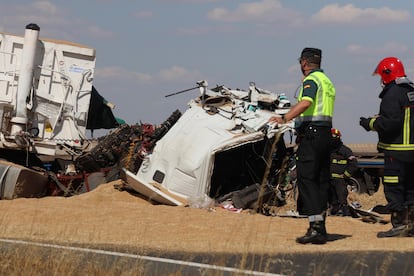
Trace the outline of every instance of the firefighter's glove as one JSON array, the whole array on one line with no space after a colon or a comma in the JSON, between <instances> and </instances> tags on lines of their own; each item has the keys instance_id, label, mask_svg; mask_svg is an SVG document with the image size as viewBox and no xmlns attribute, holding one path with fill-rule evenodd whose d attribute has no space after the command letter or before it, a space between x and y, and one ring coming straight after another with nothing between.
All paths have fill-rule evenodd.
<instances>
[{"instance_id":1,"label":"firefighter's glove","mask_svg":"<svg viewBox=\"0 0 414 276\"><path fill-rule=\"evenodd\" d=\"M360 117L360 121L359 124L367 131L373 130L370 127L370 123L372 118L368 117L370 118Z\"/></svg>"}]
</instances>

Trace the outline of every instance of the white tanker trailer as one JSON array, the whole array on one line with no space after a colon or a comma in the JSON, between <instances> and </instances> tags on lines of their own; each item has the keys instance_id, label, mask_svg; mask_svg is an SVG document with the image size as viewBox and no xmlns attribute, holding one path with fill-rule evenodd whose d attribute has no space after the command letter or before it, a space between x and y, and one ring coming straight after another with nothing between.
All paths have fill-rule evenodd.
<instances>
[{"instance_id":1,"label":"white tanker trailer","mask_svg":"<svg viewBox=\"0 0 414 276\"><path fill-rule=\"evenodd\" d=\"M40 27L35 24L27 24L24 36L19 36L0 32L0 193L0 199L10 199L18 197L36 197L45 195L50 177L44 172L56 167L56 161L59 157L61 165L59 173L75 174L70 163L79 155L91 148L91 143L86 137L86 131L90 122L100 120L96 118L91 119L90 108L104 103L95 102L91 99L102 99L93 86L93 81L96 56L95 49L82 45L70 42L47 39L39 39ZM100 128L98 125L91 128Z\"/></svg>"}]
</instances>

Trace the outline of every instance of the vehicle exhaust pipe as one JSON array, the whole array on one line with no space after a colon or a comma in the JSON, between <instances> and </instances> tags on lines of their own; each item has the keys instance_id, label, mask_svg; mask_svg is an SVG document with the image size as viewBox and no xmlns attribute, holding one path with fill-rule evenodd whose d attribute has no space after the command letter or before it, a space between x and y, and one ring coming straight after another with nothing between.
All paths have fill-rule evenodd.
<instances>
[{"instance_id":1,"label":"vehicle exhaust pipe","mask_svg":"<svg viewBox=\"0 0 414 276\"><path fill-rule=\"evenodd\" d=\"M30 92L32 84L34 65L36 55L36 51L39 35L40 27L36 24L32 23L27 25L25 31L24 42L21 61L20 62L20 71L17 90L16 111L15 118L14 116L11 120L12 125L11 130L11 135L13 136L25 130L25 127L28 120L27 113L26 102Z\"/></svg>"}]
</instances>

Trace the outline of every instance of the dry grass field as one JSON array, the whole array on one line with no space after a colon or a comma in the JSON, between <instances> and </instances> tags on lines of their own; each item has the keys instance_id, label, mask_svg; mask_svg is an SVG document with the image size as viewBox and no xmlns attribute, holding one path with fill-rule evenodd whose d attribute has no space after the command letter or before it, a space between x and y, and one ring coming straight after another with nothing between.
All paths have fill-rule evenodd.
<instances>
[{"instance_id":1,"label":"dry grass field","mask_svg":"<svg viewBox=\"0 0 414 276\"><path fill-rule=\"evenodd\" d=\"M110 248L123 252L133 252L138 254L155 253L161 255L180 253L185 254L237 254L241 255L270 256L280 254L310 254L348 252L414 252L414 244L410 238L377 239L376 232L390 229L390 224L367 223L358 218L328 216L327 221L327 231L335 238L324 245L302 245L295 243L295 238L305 233L308 223L306 219L255 214L248 210L236 213L217 206L203 209L154 205L136 195L115 189L117 181L100 185L91 192L71 197L51 197L35 199L0 200L0 238L5 239L33 241L64 245L73 245L91 248ZM131 271L119 273L116 262L109 268L82 260L75 253L69 256L55 249L50 249L46 255L38 253L38 249L28 246L22 254L9 249L1 251L0 271L15 274L43 275L38 271L52 271L51 275L77 275L81 272L87 275L141 275L138 263ZM358 200L364 209L368 209L376 205L385 203L381 188L375 195L351 195L353 200ZM284 212L295 205L290 203L278 212ZM78 262L76 266L72 265L75 258Z\"/></svg>"}]
</instances>

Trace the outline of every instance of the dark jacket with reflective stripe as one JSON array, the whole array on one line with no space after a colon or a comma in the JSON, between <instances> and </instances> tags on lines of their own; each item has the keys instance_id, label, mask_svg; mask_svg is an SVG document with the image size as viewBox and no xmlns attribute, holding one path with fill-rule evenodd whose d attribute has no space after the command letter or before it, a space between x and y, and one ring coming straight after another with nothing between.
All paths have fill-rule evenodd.
<instances>
[{"instance_id":1,"label":"dark jacket with reflective stripe","mask_svg":"<svg viewBox=\"0 0 414 276\"><path fill-rule=\"evenodd\" d=\"M331 152L331 178L341 178L351 177L358 169L357 160L350 148L346 146L341 143L340 146L336 146Z\"/></svg>"},{"instance_id":2,"label":"dark jacket with reflective stripe","mask_svg":"<svg viewBox=\"0 0 414 276\"><path fill-rule=\"evenodd\" d=\"M379 140L378 145L378 150L382 152L387 153L392 156L403 161L414 162L414 85L406 78L401 78L386 85L379 96L382 100L380 106L380 111L379 115L372 124L373 127L378 133Z\"/></svg>"}]
</instances>

